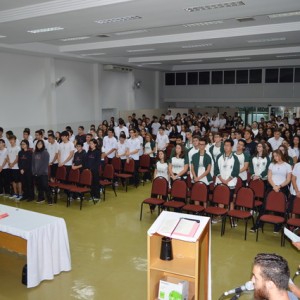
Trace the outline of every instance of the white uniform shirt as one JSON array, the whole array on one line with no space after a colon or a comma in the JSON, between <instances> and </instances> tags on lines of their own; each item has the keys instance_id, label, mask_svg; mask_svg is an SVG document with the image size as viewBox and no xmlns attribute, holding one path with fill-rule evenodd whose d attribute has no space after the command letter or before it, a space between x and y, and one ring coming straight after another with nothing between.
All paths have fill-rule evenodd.
<instances>
[{"instance_id":1,"label":"white uniform shirt","mask_svg":"<svg viewBox=\"0 0 300 300\"><path fill-rule=\"evenodd\" d=\"M217 161L221 177L226 180L231 176L231 173L234 166L234 159L233 154L228 157L224 156L226 155L221 155ZM233 179L228 182L228 187L232 189L235 188L237 182L237 178L235 176ZM217 184L216 185L221 183L221 182L217 176L215 184Z\"/></svg>"},{"instance_id":2,"label":"white uniform shirt","mask_svg":"<svg viewBox=\"0 0 300 300\"><path fill-rule=\"evenodd\" d=\"M166 148L166 146L165 145L169 143L169 139L167 135L166 134L160 135L162 134L158 134L156 138L157 148L157 150L165 150Z\"/></svg>"},{"instance_id":3,"label":"white uniform shirt","mask_svg":"<svg viewBox=\"0 0 300 300\"><path fill-rule=\"evenodd\" d=\"M256 176L260 176L261 173L266 170L267 164L268 162L266 157L262 158L263 157L253 157L252 159L252 163L255 177ZM263 179L267 178L267 174L264 178L261 179Z\"/></svg>"},{"instance_id":4,"label":"white uniform shirt","mask_svg":"<svg viewBox=\"0 0 300 300\"><path fill-rule=\"evenodd\" d=\"M47 149L49 153L49 162L52 163L55 156L58 153L59 149L59 143L58 145L57 141L53 141L55 142L53 144L49 143L48 142L48 147ZM57 164L58 162L57 158L54 162L54 164Z\"/></svg>"},{"instance_id":5,"label":"white uniform shirt","mask_svg":"<svg viewBox=\"0 0 300 300\"><path fill-rule=\"evenodd\" d=\"M154 124L153 122L151 126L152 130L152 133L153 135L157 135L158 133L158 131L161 126L162 125L158 122L154 122Z\"/></svg>"},{"instance_id":6,"label":"white uniform shirt","mask_svg":"<svg viewBox=\"0 0 300 300\"><path fill-rule=\"evenodd\" d=\"M152 157L154 157L154 154L152 153L150 152L152 151L151 144L150 142L146 142L144 148L144 154L148 154L151 153L149 156Z\"/></svg>"},{"instance_id":7,"label":"white uniform shirt","mask_svg":"<svg viewBox=\"0 0 300 300\"><path fill-rule=\"evenodd\" d=\"M174 174L178 174L183 171L185 165L185 161L184 158L182 158L172 157L171 162L172 167L172 171Z\"/></svg>"},{"instance_id":8,"label":"white uniform shirt","mask_svg":"<svg viewBox=\"0 0 300 300\"><path fill-rule=\"evenodd\" d=\"M117 141L115 137L111 137L111 138L107 136L105 136L103 140L103 145L106 151L104 152L107 153L111 150L117 148ZM107 156L108 158L112 158L115 157L115 151L114 151L108 155Z\"/></svg>"},{"instance_id":9,"label":"white uniform shirt","mask_svg":"<svg viewBox=\"0 0 300 300\"><path fill-rule=\"evenodd\" d=\"M273 151L278 149L284 139L281 137L280 136L278 140L277 140L273 137L269 139L268 138L268 142L271 144L272 148Z\"/></svg>"},{"instance_id":10,"label":"white uniform shirt","mask_svg":"<svg viewBox=\"0 0 300 300\"><path fill-rule=\"evenodd\" d=\"M129 138L131 139L127 140L127 145L129 152L133 152L134 150L140 150L140 140L137 138L133 138L135 139ZM134 154L130 154L129 157L135 160L139 160L139 151L138 152Z\"/></svg>"},{"instance_id":11,"label":"white uniform shirt","mask_svg":"<svg viewBox=\"0 0 300 300\"><path fill-rule=\"evenodd\" d=\"M123 155L120 157L122 159L126 159L126 155L124 155L121 154L125 154L126 151L128 147L127 146L127 140L125 140L124 143L122 143L119 141L118 140L117 147L117 151L116 151L118 155L119 155Z\"/></svg>"},{"instance_id":12,"label":"white uniform shirt","mask_svg":"<svg viewBox=\"0 0 300 300\"><path fill-rule=\"evenodd\" d=\"M10 148L9 148L7 153L9 160L10 163L12 163L16 160L16 156L17 158L19 151L22 149L18 146L11 147L10 145ZM12 168L13 169L19 169L18 164L17 162Z\"/></svg>"},{"instance_id":13,"label":"white uniform shirt","mask_svg":"<svg viewBox=\"0 0 300 300\"><path fill-rule=\"evenodd\" d=\"M161 163L159 160L156 164L156 168L157 172L156 173L156 177L163 177L168 181L169 181L168 166L168 164L166 163Z\"/></svg>"},{"instance_id":14,"label":"white uniform shirt","mask_svg":"<svg viewBox=\"0 0 300 300\"><path fill-rule=\"evenodd\" d=\"M73 150L74 153L75 149L74 144L70 141L69 141L65 143L63 141L60 145L59 143L60 162L61 163L63 163L68 157ZM67 162L66 161L65 166L72 166L73 158L72 158Z\"/></svg>"},{"instance_id":15,"label":"white uniform shirt","mask_svg":"<svg viewBox=\"0 0 300 300\"><path fill-rule=\"evenodd\" d=\"M272 179L275 185L281 185L286 179L288 175L288 174L292 172L292 167L288 163L284 162L280 164L276 163L277 164L271 163L268 169L272 171Z\"/></svg>"},{"instance_id":16,"label":"white uniform shirt","mask_svg":"<svg viewBox=\"0 0 300 300\"><path fill-rule=\"evenodd\" d=\"M0 150L0 166L2 166L4 162L4 161L7 157L8 152L7 148L2 149L4 150ZM3 168L3 169L7 169L8 168L8 164L6 163Z\"/></svg>"},{"instance_id":17,"label":"white uniform shirt","mask_svg":"<svg viewBox=\"0 0 300 300\"><path fill-rule=\"evenodd\" d=\"M293 174L296 178L296 184L299 191L300 189L300 163L296 163L298 164L295 164L294 169L293 167L292 176ZM294 188L292 184L291 183L290 190L290 191L292 195L296 195L295 189Z\"/></svg>"},{"instance_id":18,"label":"white uniform shirt","mask_svg":"<svg viewBox=\"0 0 300 300\"><path fill-rule=\"evenodd\" d=\"M120 134L123 131L126 136L127 139L129 136L129 132L127 127L125 126L121 126L123 127L116 126L115 128L114 126L114 130L116 138L119 140Z\"/></svg>"},{"instance_id":19,"label":"white uniform shirt","mask_svg":"<svg viewBox=\"0 0 300 300\"><path fill-rule=\"evenodd\" d=\"M244 167L245 161L245 157L244 153L239 154L235 153L233 154L236 155L239 161L240 165L240 169L242 169ZM247 171L243 171L242 173L239 173L239 177L244 181L247 180Z\"/></svg>"}]
</instances>

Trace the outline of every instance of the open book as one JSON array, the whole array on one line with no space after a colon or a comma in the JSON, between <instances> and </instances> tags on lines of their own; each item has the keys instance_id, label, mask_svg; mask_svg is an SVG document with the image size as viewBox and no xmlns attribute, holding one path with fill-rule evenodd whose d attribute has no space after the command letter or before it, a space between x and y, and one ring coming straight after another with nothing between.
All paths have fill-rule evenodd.
<instances>
[{"instance_id":1,"label":"open book","mask_svg":"<svg viewBox=\"0 0 300 300\"><path fill-rule=\"evenodd\" d=\"M173 219L168 219L164 220L160 227L158 228L157 233L161 235L173 238L180 237L194 237L199 227L200 223L200 221L195 219L183 218L171 218Z\"/></svg>"}]
</instances>

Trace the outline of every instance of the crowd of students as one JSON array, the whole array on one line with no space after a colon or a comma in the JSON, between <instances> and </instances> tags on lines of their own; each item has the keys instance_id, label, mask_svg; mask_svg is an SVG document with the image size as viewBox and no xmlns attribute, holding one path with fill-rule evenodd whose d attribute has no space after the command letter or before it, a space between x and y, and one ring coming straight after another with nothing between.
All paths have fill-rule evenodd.
<instances>
[{"instance_id":1,"label":"crowd of students","mask_svg":"<svg viewBox=\"0 0 300 300\"><path fill-rule=\"evenodd\" d=\"M92 195L96 199L100 198L101 186L99 186L99 167L111 162L115 156L120 158L123 166L132 158L135 163L135 168L133 184L138 187L140 180L138 171L141 154L149 155L154 173L154 177L163 176L168 180L171 186L173 181L178 179L186 180L189 176L192 182L201 181L208 185L212 182L225 184L230 188L232 197L239 176L245 186L251 180L263 180L267 190L283 191L289 200L289 208L292 207L293 199L300 194L300 167L298 163L300 150L300 121L295 115L290 119L271 115L268 121L261 118L260 122L254 122L250 125L245 125L237 113L231 117L225 113L221 115L196 114L192 111L174 116L170 109L166 115L148 117L144 115L137 119L134 113L126 121L120 118L117 123L113 117L109 121L105 120L97 127L91 124L87 134L83 126L79 126L76 136L69 125L61 132L36 130L34 139L30 134L30 129L25 127L21 143L11 130L5 131L0 127L0 194L18 200L34 200L34 181L38 191L38 202L42 202L46 199L52 204L51 195L47 187L48 180L54 180L58 166L65 166L68 172L71 168L82 170L87 167L93 174ZM141 180L150 180L150 172Z\"/></svg>"}]
</instances>

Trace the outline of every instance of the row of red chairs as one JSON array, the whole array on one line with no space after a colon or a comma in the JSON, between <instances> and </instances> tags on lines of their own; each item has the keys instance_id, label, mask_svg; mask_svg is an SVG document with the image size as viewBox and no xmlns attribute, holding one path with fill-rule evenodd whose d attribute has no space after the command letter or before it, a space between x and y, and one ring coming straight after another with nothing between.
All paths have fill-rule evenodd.
<instances>
[{"instance_id":1,"label":"row of red chairs","mask_svg":"<svg viewBox=\"0 0 300 300\"><path fill-rule=\"evenodd\" d=\"M143 207L144 204L154 205L158 206L158 213L164 209L173 209L178 211L213 217L221 217L222 221L221 230L221 237L225 232L226 219L239 219L245 221L245 228L244 239L247 240L247 228L248 222L251 218L254 227L254 222L253 211L263 204L261 200L264 198L264 184L261 180L251 181L248 187L239 187L235 194L234 206L234 210L229 210L230 202L230 189L225 185L218 185L214 187L210 197L209 189L213 187L207 187L204 183L198 182L193 184L190 192L189 203L187 203L187 185L185 181L177 180L173 183L170 193L170 199L169 199L168 183L165 178L159 177L153 181L151 193L151 197L146 199L141 203L140 220L142 219ZM286 196L281 192L277 193L271 190L266 199L265 208L265 213L260 218L260 222L262 226L262 231L265 223L277 224L300 227L300 218L294 218L287 219L286 208ZM296 198L293 210L293 214L300 214L300 199ZM283 233L282 229L281 241L281 245L284 245ZM259 229L256 232L256 242L258 239ZM280 213L282 216L273 215Z\"/></svg>"}]
</instances>

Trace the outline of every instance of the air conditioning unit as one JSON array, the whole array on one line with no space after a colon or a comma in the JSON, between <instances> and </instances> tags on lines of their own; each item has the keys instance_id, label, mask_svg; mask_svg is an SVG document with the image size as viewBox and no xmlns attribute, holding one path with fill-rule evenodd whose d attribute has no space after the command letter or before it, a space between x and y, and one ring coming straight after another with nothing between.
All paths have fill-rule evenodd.
<instances>
[{"instance_id":1,"label":"air conditioning unit","mask_svg":"<svg viewBox=\"0 0 300 300\"><path fill-rule=\"evenodd\" d=\"M132 72L133 70L132 68L125 66L116 65L106 64L108 65L104 65L103 68L106 71L123 72Z\"/></svg>"}]
</instances>

